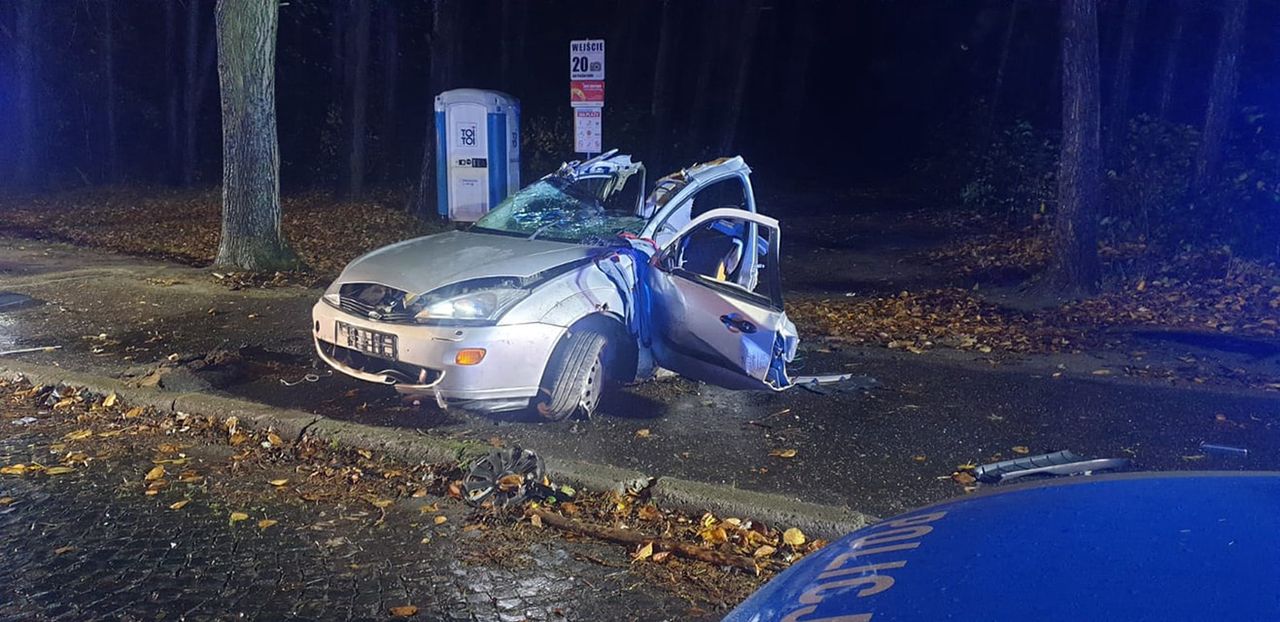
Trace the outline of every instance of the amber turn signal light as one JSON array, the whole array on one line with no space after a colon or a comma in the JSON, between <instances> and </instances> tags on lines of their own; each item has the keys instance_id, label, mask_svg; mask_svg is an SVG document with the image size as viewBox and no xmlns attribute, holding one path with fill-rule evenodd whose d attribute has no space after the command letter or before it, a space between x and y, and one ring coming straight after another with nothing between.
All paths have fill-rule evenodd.
<instances>
[{"instance_id":1,"label":"amber turn signal light","mask_svg":"<svg viewBox=\"0 0 1280 622\"><path fill-rule=\"evenodd\" d=\"M469 348L467 349L459 350L455 356L455 363L464 366L469 366L479 364L484 358L486 354L486 350L482 348Z\"/></svg>"}]
</instances>

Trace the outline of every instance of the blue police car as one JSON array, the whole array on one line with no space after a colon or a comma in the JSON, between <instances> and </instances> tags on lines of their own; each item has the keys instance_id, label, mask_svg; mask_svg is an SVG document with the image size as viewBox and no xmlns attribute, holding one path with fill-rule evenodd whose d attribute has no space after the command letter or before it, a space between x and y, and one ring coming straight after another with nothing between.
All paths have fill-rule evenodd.
<instances>
[{"instance_id":1,"label":"blue police car","mask_svg":"<svg viewBox=\"0 0 1280 622\"><path fill-rule=\"evenodd\" d=\"M954 620L975 621L1280 621L1280 473L1176 472L1123 474L1050 480L980 493L922 508L848 534L781 573L728 615L725 622L868 622Z\"/></svg>"}]
</instances>

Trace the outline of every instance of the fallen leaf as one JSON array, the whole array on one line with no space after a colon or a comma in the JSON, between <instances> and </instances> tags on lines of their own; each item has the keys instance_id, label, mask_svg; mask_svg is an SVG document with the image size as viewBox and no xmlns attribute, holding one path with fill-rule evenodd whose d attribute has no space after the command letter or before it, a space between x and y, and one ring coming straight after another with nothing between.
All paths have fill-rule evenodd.
<instances>
[{"instance_id":1,"label":"fallen leaf","mask_svg":"<svg viewBox=\"0 0 1280 622\"><path fill-rule=\"evenodd\" d=\"M82 440L93 435L93 431L85 429L87 430L79 430L68 433L64 438L71 441Z\"/></svg>"},{"instance_id":2,"label":"fallen leaf","mask_svg":"<svg viewBox=\"0 0 1280 622\"><path fill-rule=\"evenodd\" d=\"M74 468L65 466L56 466L45 469L45 475L58 475L72 473L76 471Z\"/></svg>"},{"instance_id":3,"label":"fallen leaf","mask_svg":"<svg viewBox=\"0 0 1280 622\"><path fill-rule=\"evenodd\" d=\"M769 452L769 455L773 457L784 458L788 459L793 458L798 454L797 450L793 448L789 448L787 449L776 449Z\"/></svg>"},{"instance_id":4,"label":"fallen leaf","mask_svg":"<svg viewBox=\"0 0 1280 622\"><path fill-rule=\"evenodd\" d=\"M636 430L635 435L638 438L649 438L651 435L651 431L647 428Z\"/></svg>"},{"instance_id":5,"label":"fallen leaf","mask_svg":"<svg viewBox=\"0 0 1280 622\"><path fill-rule=\"evenodd\" d=\"M923 455L914 455L912 459L916 462L920 462L921 463L926 461L927 460L927 456Z\"/></svg>"},{"instance_id":6,"label":"fallen leaf","mask_svg":"<svg viewBox=\"0 0 1280 622\"><path fill-rule=\"evenodd\" d=\"M356 452L357 454L366 459L372 459L372 454L369 450L363 449L357 449Z\"/></svg>"},{"instance_id":7,"label":"fallen leaf","mask_svg":"<svg viewBox=\"0 0 1280 622\"><path fill-rule=\"evenodd\" d=\"M447 517L442 515L437 515L439 516L434 517L433 521L435 525L441 525L447 523Z\"/></svg>"},{"instance_id":8,"label":"fallen leaf","mask_svg":"<svg viewBox=\"0 0 1280 622\"><path fill-rule=\"evenodd\" d=\"M433 503L426 505L420 507L420 513L433 513L438 512L438 503Z\"/></svg>"},{"instance_id":9,"label":"fallen leaf","mask_svg":"<svg viewBox=\"0 0 1280 622\"><path fill-rule=\"evenodd\" d=\"M1111 375L1112 371L1104 368L1105 369L1096 369L1091 372L1092 375L1101 376L1107 376Z\"/></svg>"},{"instance_id":10,"label":"fallen leaf","mask_svg":"<svg viewBox=\"0 0 1280 622\"><path fill-rule=\"evenodd\" d=\"M653 521L661 518L661 513L658 508L649 504L638 507L637 514L638 518L645 521Z\"/></svg>"},{"instance_id":11,"label":"fallen leaf","mask_svg":"<svg viewBox=\"0 0 1280 622\"><path fill-rule=\"evenodd\" d=\"M118 399L117 395L114 391L109 394L106 397L103 401L102 406L109 408L115 405Z\"/></svg>"},{"instance_id":12,"label":"fallen leaf","mask_svg":"<svg viewBox=\"0 0 1280 622\"><path fill-rule=\"evenodd\" d=\"M135 418L143 414L144 410L142 407L134 407L129 410L123 414L123 418Z\"/></svg>"},{"instance_id":13,"label":"fallen leaf","mask_svg":"<svg viewBox=\"0 0 1280 622\"><path fill-rule=\"evenodd\" d=\"M55 556L60 555L71 552L75 550L75 546L65 546L54 550L53 552Z\"/></svg>"},{"instance_id":14,"label":"fallen leaf","mask_svg":"<svg viewBox=\"0 0 1280 622\"><path fill-rule=\"evenodd\" d=\"M0 467L0 474L7 475L23 475L27 470L27 465L20 463L19 464L9 465L4 467Z\"/></svg>"},{"instance_id":15,"label":"fallen leaf","mask_svg":"<svg viewBox=\"0 0 1280 622\"><path fill-rule=\"evenodd\" d=\"M277 434L274 432L268 432L268 440L273 446L278 447L283 445L284 443L283 439Z\"/></svg>"},{"instance_id":16,"label":"fallen leaf","mask_svg":"<svg viewBox=\"0 0 1280 622\"><path fill-rule=\"evenodd\" d=\"M962 485L971 485L977 480L970 474L964 471L955 473L951 477L952 480Z\"/></svg>"},{"instance_id":17,"label":"fallen leaf","mask_svg":"<svg viewBox=\"0 0 1280 622\"><path fill-rule=\"evenodd\" d=\"M540 528L544 527L543 526L542 520L539 514L533 514L530 518L530 523L535 527Z\"/></svg>"},{"instance_id":18,"label":"fallen leaf","mask_svg":"<svg viewBox=\"0 0 1280 622\"><path fill-rule=\"evenodd\" d=\"M1011 448L1014 453L1019 454L1028 454L1030 451L1027 446L1015 446Z\"/></svg>"},{"instance_id":19,"label":"fallen leaf","mask_svg":"<svg viewBox=\"0 0 1280 622\"><path fill-rule=\"evenodd\" d=\"M650 558L653 553L653 546L652 542L647 542L637 550L633 556L633 561L641 561Z\"/></svg>"},{"instance_id":20,"label":"fallen leaf","mask_svg":"<svg viewBox=\"0 0 1280 622\"><path fill-rule=\"evenodd\" d=\"M376 499L369 502L378 509L384 509L390 506L395 502L391 499Z\"/></svg>"},{"instance_id":21,"label":"fallen leaf","mask_svg":"<svg viewBox=\"0 0 1280 622\"><path fill-rule=\"evenodd\" d=\"M247 513L237 511L230 514L229 520L233 523L243 521L248 519L249 517Z\"/></svg>"},{"instance_id":22,"label":"fallen leaf","mask_svg":"<svg viewBox=\"0 0 1280 622\"><path fill-rule=\"evenodd\" d=\"M390 612L393 617L405 618L413 616L418 613L418 607L411 605L404 605L390 608Z\"/></svg>"},{"instance_id":23,"label":"fallen leaf","mask_svg":"<svg viewBox=\"0 0 1280 622\"><path fill-rule=\"evenodd\" d=\"M271 486L278 487L284 486L288 483L289 479L273 479L268 482Z\"/></svg>"},{"instance_id":24,"label":"fallen leaf","mask_svg":"<svg viewBox=\"0 0 1280 622\"><path fill-rule=\"evenodd\" d=\"M669 551L660 551L653 554L650 560L656 563L662 563L670 556L671 552Z\"/></svg>"},{"instance_id":25,"label":"fallen leaf","mask_svg":"<svg viewBox=\"0 0 1280 622\"><path fill-rule=\"evenodd\" d=\"M797 528L793 528L786 529L783 535L783 541L787 544L793 547L797 547L801 546L806 542L806 538L803 532Z\"/></svg>"},{"instance_id":26,"label":"fallen leaf","mask_svg":"<svg viewBox=\"0 0 1280 622\"><path fill-rule=\"evenodd\" d=\"M757 548L753 554L755 558L767 557L771 555L776 551L775 547L768 545L763 545Z\"/></svg>"},{"instance_id":27,"label":"fallen leaf","mask_svg":"<svg viewBox=\"0 0 1280 622\"><path fill-rule=\"evenodd\" d=\"M163 465L157 465L147 472L145 476L145 481L155 481L165 476L166 471Z\"/></svg>"},{"instance_id":28,"label":"fallen leaf","mask_svg":"<svg viewBox=\"0 0 1280 622\"><path fill-rule=\"evenodd\" d=\"M525 479L519 474L512 473L504 476L498 479L497 482L499 490L503 492L510 492L519 489Z\"/></svg>"},{"instance_id":29,"label":"fallen leaf","mask_svg":"<svg viewBox=\"0 0 1280 622\"><path fill-rule=\"evenodd\" d=\"M257 524L258 528L264 530L278 523L278 521L271 519L260 519Z\"/></svg>"},{"instance_id":30,"label":"fallen leaf","mask_svg":"<svg viewBox=\"0 0 1280 622\"><path fill-rule=\"evenodd\" d=\"M0 497L0 507L8 506L14 502L14 497Z\"/></svg>"},{"instance_id":31,"label":"fallen leaf","mask_svg":"<svg viewBox=\"0 0 1280 622\"><path fill-rule=\"evenodd\" d=\"M170 510L179 510L186 506L190 501L189 499L183 499L172 504L168 506Z\"/></svg>"}]
</instances>

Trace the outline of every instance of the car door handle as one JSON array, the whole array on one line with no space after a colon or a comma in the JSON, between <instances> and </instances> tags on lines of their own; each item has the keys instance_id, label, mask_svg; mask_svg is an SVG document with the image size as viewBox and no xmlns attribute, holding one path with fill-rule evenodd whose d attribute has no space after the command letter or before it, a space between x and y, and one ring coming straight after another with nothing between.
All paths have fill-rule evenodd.
<instances>
[{"instance_id":1,"label":"car door handle","mask_svg":"<svg viewBox=\"0 0 1280 622\"><path fill-rule=\"evenodd\" d=\"M720 320L730 332L739 332L747 334L751 334L755 333L757 329L755 325L749 321L736 316L736 314L721 315Z\"/></svg>"}]
</instances>

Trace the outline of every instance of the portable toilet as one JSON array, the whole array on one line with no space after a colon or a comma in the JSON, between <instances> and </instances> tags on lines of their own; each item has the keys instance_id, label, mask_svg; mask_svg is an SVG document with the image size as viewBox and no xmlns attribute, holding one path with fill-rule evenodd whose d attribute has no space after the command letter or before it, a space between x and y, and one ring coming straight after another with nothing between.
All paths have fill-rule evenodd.
<instances>
[{"instance_id":1,"label":"portable toilet","mask_svg":"<svg viewBox=\"0 0 1280 622\"><path fill-rule=\"evenodd\" d=\"M440 215L454 221L473 222L481 217L519 187L520 153L520 110L518 100L500 91L464 88L442 92L434 98L437 158L437 204Z\"/></svg>"}]
</instances>

